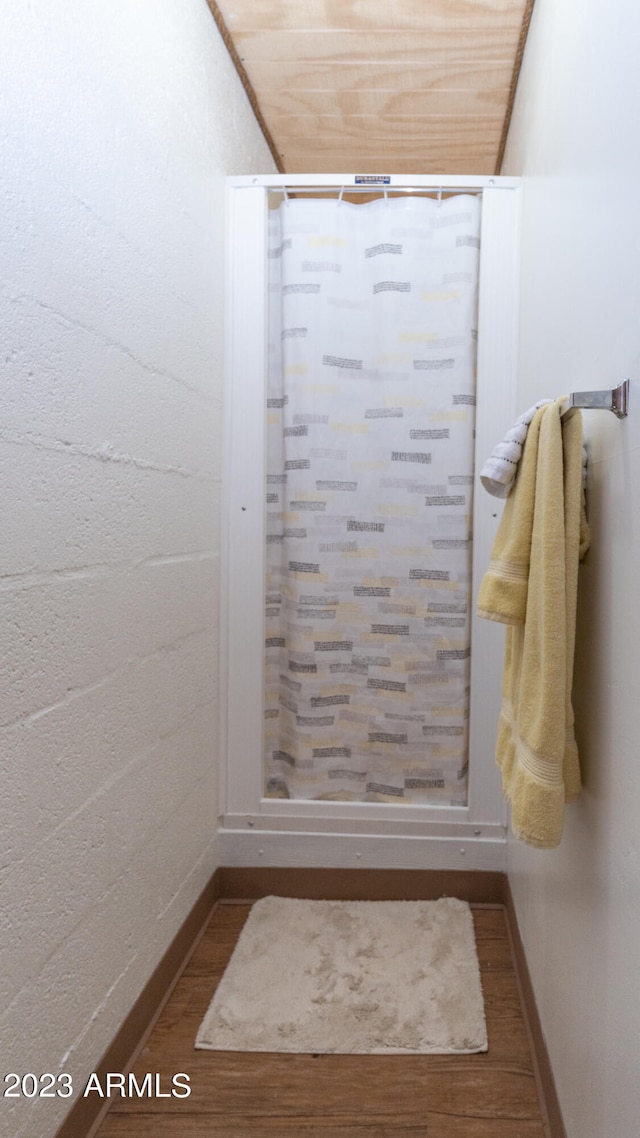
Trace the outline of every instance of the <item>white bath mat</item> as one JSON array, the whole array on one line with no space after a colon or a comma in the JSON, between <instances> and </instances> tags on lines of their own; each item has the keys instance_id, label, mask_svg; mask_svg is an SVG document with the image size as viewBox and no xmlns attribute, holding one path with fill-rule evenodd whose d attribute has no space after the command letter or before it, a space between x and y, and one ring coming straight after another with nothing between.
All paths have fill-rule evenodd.
<instances>
[{"instance_id":1,"label":"white bath mat","mask_svg":"<svg viewBox=\"0 0 640 1138\"><path fill-rule=\"evenodd\" d=\"M195 1047L216 1050L358 1054L427 1053L469 1053L487 1050L486 1023L471 911L467 903L450 897L434 901L351 902L313 901L268 897L255 903L197 1035Z\"/></svg>"}]
</instances>

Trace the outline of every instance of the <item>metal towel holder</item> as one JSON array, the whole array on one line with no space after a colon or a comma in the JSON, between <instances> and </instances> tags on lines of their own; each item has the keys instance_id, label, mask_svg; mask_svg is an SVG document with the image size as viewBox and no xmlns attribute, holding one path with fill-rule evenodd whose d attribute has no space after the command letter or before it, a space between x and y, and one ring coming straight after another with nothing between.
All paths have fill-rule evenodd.
<instances>
[{"instance_id":1,"label":"metal towel holder","mask_svg":"<svg viewBox=\"0 0 640 1138\"><path fill-rule=\"evenodd\" d=\"M562 411L563 417L573 409L577 408L586 409L603 409L611 411L620 419L626 417L628 412L630 380L626 379L613 389L576 392L569 395Z\"/></svg>"}]
</instances>

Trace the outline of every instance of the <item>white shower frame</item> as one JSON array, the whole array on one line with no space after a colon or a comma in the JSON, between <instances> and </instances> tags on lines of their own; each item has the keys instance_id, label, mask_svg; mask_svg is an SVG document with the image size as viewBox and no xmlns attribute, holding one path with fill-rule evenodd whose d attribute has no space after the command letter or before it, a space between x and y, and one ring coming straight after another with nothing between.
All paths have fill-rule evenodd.
<instances>
[{"instance_id":1,"label":"white shower frame","mask_svg":"<svg viewBox=\"0 0 640 1138\"><path fill-rule=\"evenodd\" d=\"M264 634L267 322L267 205L269 190L357 189L354 174L248 176L227 178L225 410L221 558L220 660L221 668L220 742L220 812L217 855L220 865L312 866L505 870L507 813L493 756L499 710L504 632L498 625L473 617L472 634L468 806L279 800L264 798L263 739L263 698ZM503 505L480 487L477 473L484 459L513 423L519 280L520 179L503 177L392 175L386 187L389 191L482 192L482 207L479 297L472 597L476 597Z\"/></svg>"}]
</instances>

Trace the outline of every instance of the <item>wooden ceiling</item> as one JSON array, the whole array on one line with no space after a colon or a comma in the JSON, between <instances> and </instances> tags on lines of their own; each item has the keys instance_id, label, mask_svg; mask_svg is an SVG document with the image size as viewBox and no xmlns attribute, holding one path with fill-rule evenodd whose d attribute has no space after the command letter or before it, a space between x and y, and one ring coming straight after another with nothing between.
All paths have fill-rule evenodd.
<instances>
[{"instance_id":1,"label":"wooden ceiling","mask_svg":"<svg viewBox=\"0 0 640 1138\"><path fill-rule=\"evenodd\" d=\"M533 0L207 0L239 73L280 170L290 173L443 173L498 174Z\"/></svg>"}]
</instances>

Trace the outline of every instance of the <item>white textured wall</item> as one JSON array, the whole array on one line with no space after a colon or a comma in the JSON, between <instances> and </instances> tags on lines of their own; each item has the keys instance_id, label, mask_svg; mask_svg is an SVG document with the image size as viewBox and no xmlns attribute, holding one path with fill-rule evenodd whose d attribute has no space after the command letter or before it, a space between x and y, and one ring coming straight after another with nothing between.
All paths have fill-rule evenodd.
<instances>
[{"instance_id":1,"label":"white textured wall","mask_svg":"<svg viewBox=\"0 0 640 1138\"><path fill-rule=\"evenodd\" d=\"M640 187L638 48L640 41L640 8L630 0L536 0L503 172L525 174L519 405L523 410L535 398L568 390L607 387L628 376L632 379L630 418L621 424L604 412L583 415L590 453L589 494L592 548L581 572L575 703L585 786L579 802L567 808L565 837L557 852L534 851L511 840L508 850L509 870L524 941L555 1074L569 1138L636 1138L640 1125L640 758L640 592L637 585L640 559Z\"/></svg>"},{"instance_id":2,"label":"white textured wall","mask_svg":"<svg viewBox=\"0 0 640 1138\"><path fill-rule=\"evenodd\" d=\"M272 160L203 0L1 0L0 339L2 350L0 429L0 756L4 787L0 796L1 869L0 1046L5 1071L70 1071L79 1090L215 868L216 780L216 636L222 324L223 174L273 171ZM0 1134L49 1136L69 1106L62 1098L14 1104L4 1099L0 1113Z\"/></svg>"}]
</instances>

